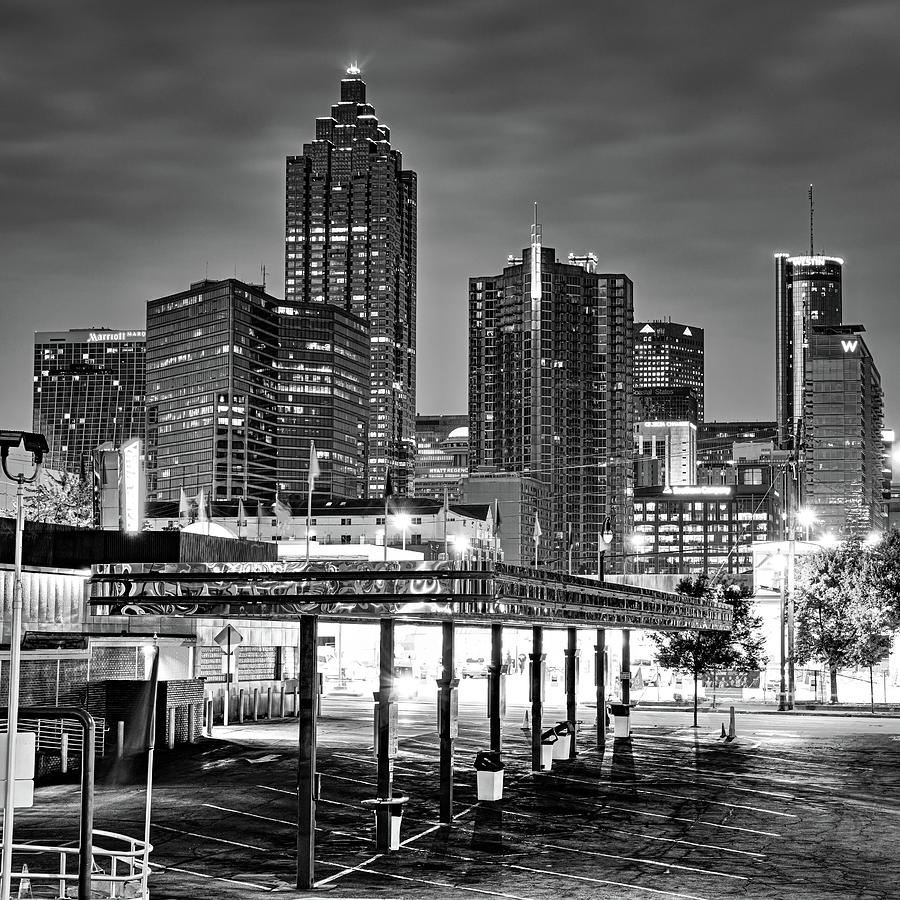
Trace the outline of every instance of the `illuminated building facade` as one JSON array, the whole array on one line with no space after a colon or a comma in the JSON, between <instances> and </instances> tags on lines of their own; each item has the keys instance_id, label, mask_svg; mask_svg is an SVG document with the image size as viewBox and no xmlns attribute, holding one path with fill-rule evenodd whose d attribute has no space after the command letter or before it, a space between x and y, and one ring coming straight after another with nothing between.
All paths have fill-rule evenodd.
<instances>
[{"instance_id":1,"label":"illuminated building facade","mask_svg":"<svg viewBox=\"0 0 900 900\"><path fill-rule=\"evenodd\" d=\"M456 502L460 500L460 479L468 473L469 440L468 415L416 415L416 438L417 450L415 468L415 496L430 498L443 501L445 490L449 501Z\"/></svg>"},{"instance_id":2,"label":"illuminated building facade","mask_svg":"<svg viewBox=\"0 0 900 900\"><path fill-rule=\"evenodd\" d=\"M842 322L842 259L823 255L795 256L780 252L775 254L776 360L776 404L777 440L780 447L795 449L803 413L804 366L812 328L816 326L836 326Z\"/></svg>"},{"instance_id":3,"label":"illuminated building facade","mask_svg":"<svg viewBox=\"0 0 900 900\"><path fill-rule=\"evenodd\" d=\"M542 246L540 225L534 222L531 247L511 259L500 274L469 278L469 361L470 471L514 472L533 477L547 490L548 519L541 522L540 559L551 568L564 569L571 541L574 570L595 572L599 534L608 515L615 535L608 556L610 572L621 562L624 535L630 533L632 478L632 428L633 308L632 283L624 274L597 274L593 256L575 257L572 263L558 263L553 249Z\"/></svg>"},{"instance_id":4,"label":"illuminated building facade","mask_svg":"<svg viewBox=\"0 0 900 900\"><path fill-rule=\"evenodd\" d=\"M370 343L369 363L366 494L372 498L382 495L389 469L395 493L406 494L412 487L415 446L415 402L417 181L415 172L403 169L401 154L391 146L389 128L378 120L357 67L350 67L341 83L340 100L328 116L317 119L315 140L304 145L302 154L286 158L285 303L323 303L339 307L365 323Z\"/></svg>"},{"instance_id":5,"label":"illuminated building facade","mask_svg":"<svg viewBox=\"0 0 900 900\"><path fill-rule=\"evenodd\" d=\"M120 331L98 328L53 332L37 332L34 339L33 400L32 430L46 435L50 451L46 461L46 468L86 474L91 470L93 451L103 443L110 442L117 446L132 438L142 438L145 430L145 332L141 330Z\"/></svg>"},{"instance_id":6,"label":"illuminated building facade","mask_svg":"<svg viewBox=\"0 0 900 900\"><path fill-rule=\"evenodd\" d=\"M870 530L883 528L883 396L879 374L862 334L862 326L842 325L835 327L815 327L811 330L806 357L803 416L802 503L816 515L816 528L836 536L850 532L864 537Z\"/></svg>"},{"instance_id":7,"label":"illuminated building facade","mask_svg":"<svg viewBox=\"0 0 900 900\"><path fill-rule=\"evenodd\" d=\"M702 328L676 323L667 319L635 323L634 366L634 393L646 403L648 397L653 397L653 409L637 414L649 420L689 420L697 424L704 419L704 332ZM686 395L677 390L666 396L661 390L682 389ZM694 401L694 408L685 397Z\"/></svg>"},{"instance_id":8,"label":"illuminated building facade","mask_svg":"<svg viewBox=\"0 0 900 900\"><path fill-rule=\"evenodd\" d=\"M276 362L278 351L278 300L259 287L232 279L218 281L206 280L192 284L189 290L148 302L147 311L147 498L153 501L178 501L181 488L194 497L202 487L211 501L241 498L274 499L276 483Z\"/></svg>"}]
</instances>

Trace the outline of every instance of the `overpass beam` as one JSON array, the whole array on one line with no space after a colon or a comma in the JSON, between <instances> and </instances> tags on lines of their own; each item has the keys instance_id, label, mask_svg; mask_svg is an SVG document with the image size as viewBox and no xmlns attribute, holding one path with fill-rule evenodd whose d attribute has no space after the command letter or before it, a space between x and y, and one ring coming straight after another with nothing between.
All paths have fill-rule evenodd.
<instances>
[{"instance_id":1,"label":"overpass beam","mask_svg":"<svg viewBox=\"0 0 900 900\"><path fill-rule=\"evenodd\" d=\"M300 619L299 669L298 673L299 699L298 711L299 737L297 796L297 859L296 888L309 891L314 885L316 803L317 799L316 780L316 717L318 698L317 667L317 617L303 614Z\"/></svg>"}]
</instances>

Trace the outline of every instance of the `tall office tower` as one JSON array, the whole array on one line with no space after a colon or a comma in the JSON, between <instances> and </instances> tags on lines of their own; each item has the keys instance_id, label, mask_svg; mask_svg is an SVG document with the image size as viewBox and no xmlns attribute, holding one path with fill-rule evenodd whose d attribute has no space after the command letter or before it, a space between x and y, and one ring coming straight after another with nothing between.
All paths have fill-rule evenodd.
<instances>
[{"instance_id":1,"label":"tall office tower","mask_svg":"<svg viewBox=\"0 0 900 900\"><path fill-rule=\"evenodd\" d=\"M775 256L776 356L776 419L778 431L777 444L783 448L795 448L803 410L804 363L812 326L836 326L842 322L842 258L819 255L793 256L779 251Z\"/></svg>"},{"instance_id":2,"label":"tall office tower","mask_svg":"<svg viewBox=\"0 0 900 900\"><path fill-rule=\"evenodd\" d=\"M882 453L883 397L879 373L861 333L862 325L814 326L808 336L801 437L804 449L802 460L802 503L816 515L816 528L833 534L852 533L863 536L871 529L879 529L883 526Z\"/></svg>"},{"instance_id":3,"label":"tall office tower","mask_svg":"<svg viewBox=\"0 0 900 900\"><path fill-rule=\"evenodd\" d=\"M416 244L416 173L402 169L401 154L390 145L390 130L376 119L374 107L366 101L366 85L353 65L341 83L340 102L332 107L330 116L317 119L315 140L304 145L303 154L286 158L285 303L320 303L338 306L366 322L371 346L369 398L367 493L371 497L381 496L389 469L395 493L406 493L411 488L415 450Z\"/></svg>"},{"instance_id":4,"label":"tall office tower","mask_svg":"<svg viewBox=\"0 0 900 900\"><path fill-rule=\"evenodd\" d=\"M696 418L692 420L696 425L704 419L704 332L702 328L675 323L668 319L635 323L634 370L634 388L638 397L650 392L658 393L658 389L687 389L696 404ZM655 400L656 412L653 418L659 420L684 420L685 400L679 393L670 396L672 409L666 406L665 397L658 395Z\"/></svg>"},{"instance_id":5,"label":"tall office tower","mask_svg":"<svg viewBox=\"0 0 900 900\"><path fill-rule=\"evenodd\" d=\"M365 322L339 306L319 303L286 303L279 307L279 342L277 378L278 403L277 408L277 477L280 494L305 503L308 490L308 473L311 441L315 442L320 471L314 489L317 496L345 499L365 498L369 415L369 335Z\"/></svg>"},{"instance_id":6,"label":"tall office tower","mask_svg":"<svg viewBox=\"0 0 900 900\"><path fill-rule=\"evenodd\" d=\"M415 466L415 496L443 501L445 488L449 501L460 502L460 479L468 473L469 438L468 431L469 422L468 415L416 415L416 434L417 450Z\"/></svg>"},{"instance_id":7,"label":"tall office tower","mask_svg":"<svg viewBox=\"0 0 900 900\"><path fill-rule=\"evenodd\" d=\"M612 519L614 538L608 556L611 572L621 568L624 539L632 525L631 376L633 353L633 300L631 280L622 274L598 274L590 265L558 263L553 249L542 247L540 225L534 222L531 246L496 275L469 278L469 363L470 471L516 472L536 479L547 490L548 521L541 521L540 558L550 567L565 570L571 529L574 571L596 571L599 534L607 515Z\"/></svg>"},{"instance_id":8,"label":"tall office tower","mask_svg":"<svg viewBox=\"0 0 900 900\"><path fill-rule=\"evenodd\" d=\"M117 446L132 438L145 436L145 334L144 330L116 331L106 328L34 333L33 430L45 434L51 451L46 461L47 468L79 473L90 471L93 451L102 443L111 442Z\"/></svg>"},{"instance_id":9,"label":"tall office tower","mask_svg":"<svg viewBox=\"0 0 900 900\"><path fill-rule=\"evenodd\" d=\"M734 450L735 444L744 443L776 442L777 427L775 422L765 421L713 421L701 423L698 428L698 438L697 455L699 464L727 463L735 458Z\"/></svg>"},{"instance_id":10,"label":"tall office tower","mask_svg":"<svg viewBox=\"0 0 900 900\"><path fill-rule=\"evenodd\" d=\"M147 311L147 500L179 501L181 488L194 497L202 487L212 501L242 498L269 501L274 499L276 483L276 394L275 365L278 349L278 307L281 303L259 287L229 278L221 281L205 280L192 284L189 290L148 302Z\"/></svg>"}]
</instances>

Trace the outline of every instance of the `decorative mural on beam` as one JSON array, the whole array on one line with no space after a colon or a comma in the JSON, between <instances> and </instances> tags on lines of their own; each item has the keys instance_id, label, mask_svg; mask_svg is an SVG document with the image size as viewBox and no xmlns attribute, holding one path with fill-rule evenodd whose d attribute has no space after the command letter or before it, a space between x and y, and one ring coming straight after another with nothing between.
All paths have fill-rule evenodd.
<instances>
[{"instance_id":1,"label":"decorative mural on beam","mask_svg":"<svg viewBox=\"0 0 900 900\"><path fill-rule=\"evenodd\" d=\"M287 561L275 563L186 563L95 566L91 582L91 605L99 614L225 617L282 619L307 614L353 619L401 618L482 622L494 621L611 627L649 628L659 630L724 630L730 626L730 609L721 603L703 604L674 594L559 575L521 567L501 566L483 571L453 569L448 562L370 563L361 571L358 562L311 563Z\"/></svg>"}]
</instances>

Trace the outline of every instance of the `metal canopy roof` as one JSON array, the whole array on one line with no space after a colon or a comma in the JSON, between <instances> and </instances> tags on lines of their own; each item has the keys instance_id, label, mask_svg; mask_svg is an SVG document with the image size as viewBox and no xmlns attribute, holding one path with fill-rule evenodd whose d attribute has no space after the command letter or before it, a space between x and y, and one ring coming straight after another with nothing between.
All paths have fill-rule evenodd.
<instances>
[{"instance_id":1,"label":"metal canopy roof","mask_svg":"<svg viewBox=\"0 0 900 900\"><path fill-rule=\"evenodd\" d=\"M284 620L312 614L331 619L362 620L389 618L423 621L454 621L467 624L507 623L668 630L728 630L731 626L731 607L716 601L702 601L672 593L553 573L534 568L498 564L475 570L453 568L449 562L394 561L381 563L284 561L275 563L201 563L115 564L95 566L90 581L90 603L95 613L111 615L256 618Z\"/></svg>"}]
</instances>

